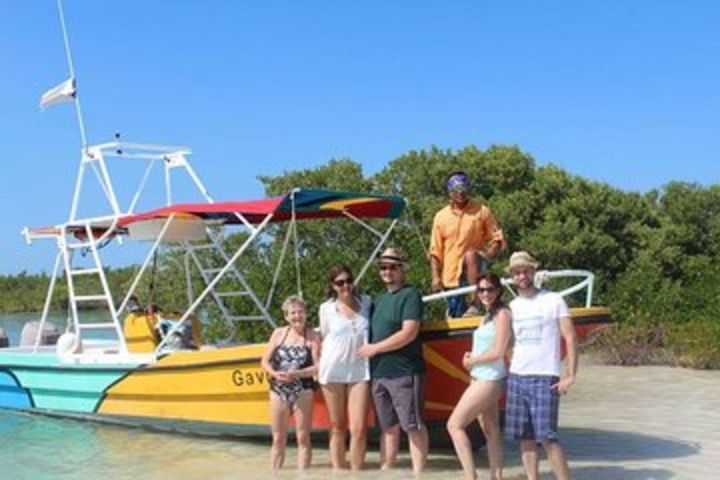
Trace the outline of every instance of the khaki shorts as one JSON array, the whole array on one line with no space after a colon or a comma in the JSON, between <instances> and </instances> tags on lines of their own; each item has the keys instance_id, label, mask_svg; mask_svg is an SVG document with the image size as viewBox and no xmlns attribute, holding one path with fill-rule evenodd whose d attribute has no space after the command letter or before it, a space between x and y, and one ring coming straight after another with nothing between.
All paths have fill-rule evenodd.
<instances>
[{"instance_id":1,"label":"khaki shorts","mask_svg":"<svg viewBox=\"0 0 720 480\"><path fill-rule=\"evenodd\" d=\"M374 378L371 382L371 390L377 421L383 431L399 424L404 432L419 430L423 425L424 386L425 382L424 374L411 375L391 378Z\"/></svg>"}]
</instances>

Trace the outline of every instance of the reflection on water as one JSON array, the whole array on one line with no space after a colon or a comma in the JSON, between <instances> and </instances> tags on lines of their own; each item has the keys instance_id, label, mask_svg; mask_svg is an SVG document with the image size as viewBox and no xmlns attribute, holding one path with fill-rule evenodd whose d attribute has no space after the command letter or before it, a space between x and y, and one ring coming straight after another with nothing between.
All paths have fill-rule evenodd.
<instances>
[{"instance_id":1,"label":"reflection on water","mask_svg":"<svg viewBox=\"0 0 720 480\"><path fill-rule=\"evenodd\" d=\"M179 478L186 479L269 478L269 440L218 439L158 433L140 429L118 427L68 419L62 419L5 411L0 411L0 433L6 444L12 444L14 448L0 448L0 477L16 479L96 479L101 473L113 479L158 479ZM296 451L290 448L286 462L287 469L276 478L326 479L331 475L326 448L315 448L314 469L300 475L293 467ZM457 475L457 463L449 453L441 456L428 474L427 478L444 478ZM371 469L357 474L338 474L336 478L351 479L368 479L377 477L377 453L370 453L369 458ZM403 459L400 470L383 474L382 478L393 479L411 478L408 461Z\"/></svg>"},{"instance_id":2,"label":"reflection on water","mask_svg":"<svg viewBox=\"0 0 720 480\"><path fill-rule=\"evenodd\" d=\"M180 478L186 479L269 478L269 440L221 439L161 433L144 430L6 411L0 411L0 436L14 447L0 449L1 478L56 479L96 479L101 472L114 479L155 479ZM575 478L583 479L663 479L676 478L669 469L644 467L637 462L694 455L699 449L686 443L629 432L615 432L569 429L564 431ZM371 447L368 457L368 470L355 474L347 472L335 474L330 470L327 448L316 445L312 469L301 474L293 468L296 450L289 448L285 470L275 477L282 479L326 480L330 478L347 479L399 479L412 478L409 460L404 454L396 471L379 473L376 447ZM433 450L425 478L436 479L460 476L459 464L450 450ZM509 479L522 478L517 449L506 442L506 469ZM487 467L484 452L478 452L478 467L485 473ZM580 465L588 462L606 465Z\"/></svg>"},{"instance_id":3,"label":"reflection on water","mask_svg":"<svg viewBox=\"0 0 720 480\"><path fill-rule=\"evenodd\" d=\"M582 379L564 401L561 413L561 436L570 460L573 478L591 480L650 480L714 478L715 459L720 447L720 414L714 399L720 398L720 372L703 372L657 367L633 368L581 365ZM103 476L114 479L264 479L269 478L269 439L256 440L198 437L121 427L0 410L0 479L96 479ZM296 450L290 447L286 460L286 469L274 478L313 480L347 479L390 480L413 478L407 453L403 451L397 471L379 473L377 445L369 447L368 470L358 473L332 473L325 443L315 441L313 469L300 474L294 469ZM453 452L432 447L427 471L422 479L457 478L462 474ZM40 317L27 314L0 317L0 323L16 345L23 322ZM506 441L506 479L524 479L516 446ZM477 459L482 478L488 473L485 452L478 452ZM545 459L541 464L541 479L551 479Z\"/></svg>"},{"instance_id":4,"label":"reflection on water","mask_svg":"<svg viewBox=\"0 0 720 480\"><path fill-rule=\"evenodd\" d=\"M0 462L3 478L45 478L62 479L97 478L101 471L117 479L158 478L231 478L241 471L250 475L242 478L261 478L267 471L267 454L265 445L244 444L237 441L217 440L151 432L139 429L125 428L4 411L0 411L0 435L15 447L0 449Z\"/></svg>"}]
</instances>

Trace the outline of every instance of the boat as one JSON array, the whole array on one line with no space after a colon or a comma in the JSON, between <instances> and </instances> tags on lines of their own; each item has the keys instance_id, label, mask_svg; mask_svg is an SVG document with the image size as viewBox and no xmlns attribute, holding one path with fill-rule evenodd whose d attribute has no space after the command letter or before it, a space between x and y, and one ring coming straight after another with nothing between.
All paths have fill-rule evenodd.
<instances>
[{"instance_id":1,"label":"boat","mask_svg":"<svg viewBox=\"0 0 720 480\"><path fill-rule=\"evenodd\" d=\"M360 283L406 210L406 200L396 195L297 188L278 196L253 200L215 201L189 162L193 151L186 147L127 142L119 138L100 144L87 143L71 64L71 79L44 96L74 100L83 142L68 220L51 226L22 230L27 243L50 240L58 249L34 342L0 348L0 408L132 426L211 435L270 435L268 374L259 366L265 343L238 344L233 342L238 325L257 321L273 327L280 323L272 316L273 301L289 249L293 254L295 271L299 271L297 223L318 220L345 221L368 232L375 240L355 280ZM470 379L460 362L480 318L427 319L421 330L428 373L425 416L429 424L442 427ZM170 243L183 254L186 284L173 286L186 291L188 308L173 317L151 307L138 309L135 300L142 279L155 273L155 260L161 246ZM592 306L593 275L588 271L538 272L537 284L553 278L579 276L583 280L561 292L567 296L586 291L585 303L570 311L581 338L588 336L610 323L607 308ZM146 243L146 255L126 290L111 291L104 254L110 246L121 247L136 240ZM269 235L282 229L284 236L275 269L266 271L271 286L261 292L254 289L241 263L257 245L267 245ZM44 334L54 296L63 280L67 286L68 324L56 342L46 342ZM113 178L108 163L145 161L147 165L131 197L122 205L116 187L130 183L128 178ZM165 185L163 207L138 213L137 209L154 167ZM183 173L202 201L179 203L174 200L174 179ZM103 201L90 201L94 211L105 205L101 215L84 213L88 177L97 180ZM325 431L329 421L319 392L314 403L313 430ZM445 296L469 293L473 286L424 297L425 302L443 301ZM208 343L208 331L221 323L227 335L221 342ZM203 319L209 308L217 315L209 321ZM66 49L70 46L62 20ZM303 293L299 273L296 290ZM512 295L512 284L505 282Z\"/></svg>"},{"instance_id":2,"label":"boat","mask_svg":"<svg viewBox=\"0 0 720 480\"><path fill-rule=\"evenodd\" d=\"M190 148L114 141L84 148L69 221L54 226L23 230L28 243L50 238L59 248L34 344L0 349L0 407L37 413L191 433L230 435L269 435L268 377L259 364L266 344L234 344L206 345L199 313L208 304L214 305L233 336L238 323L260 321L272 326L278 325L269 308L289 249L297 254L297 223L318 220L347 221L373 233L377 240L356 278L359 283L388 239L407 205L400 196L314 189L294 189L284 195L257 200L218 202L211 198L189 162ZM170 170L184 170L206 200L200 203L171 203L173 187L168 183L166 207L138 213L132 209L136 202L121 210L110 175L100 175L110 214L83 218L77 216L85 179L94 167L108 173L107 162L113 158L123 161L142 159L163 165L163 177L171 179ZM428 372L426 419L430 425L443 425L470 379L461 362L462 353L469 350L472 331L479 323L479 318L428 319L421 329ZM159 247L168 242L185 253L188 308L174 319L163 318L162 312L132 307L142 276L149 273ZM238 261L255 243L267 242L268 228L281 223L287 226L270 288L261 296L250 285ZM122 295L111 291L101 256L108 244L134 240L149 241L146 257L129 287ZM592 306L593 274L583 271L538 272L538 283L557 277L581 276L582 280L560 293L567 296L585 289L585 304L571 311L581 338L609 323L608 309ZM42 337L53 295L61 278L68 284L68 328L55 345L43 345ZM320 394L315 397L313 430L326 430L328 417ZM444 296L469 293L473 286L424 297L425 302L442 301ZM232 229L246 232L243 240L230 249L225 234ZM91 278L98 291L78 291L80 277ZM106 311L105 321L89 319L87 305ZM243 297L245 311L234 311L228 299ZM200 277L205 288L195 293L192 278ZM367 221L388 221L387 229L379 230ZM143 182L132 198L136 200L142 193ZM220 264L207 265L210 258L220 259ZM223 281L232 278L230 291ZM157 327L168 321L166 331ZM512 283L504 281L512 295Z\"/></svg>"}]
</instances>

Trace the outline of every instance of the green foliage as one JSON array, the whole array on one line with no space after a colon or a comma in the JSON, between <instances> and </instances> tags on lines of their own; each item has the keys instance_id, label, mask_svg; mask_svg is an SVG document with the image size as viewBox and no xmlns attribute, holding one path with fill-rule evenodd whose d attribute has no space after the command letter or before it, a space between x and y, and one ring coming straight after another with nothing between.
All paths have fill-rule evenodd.
<instances>
[{"instance_id":1,"label":"green foliage","mask_svg":"<svg viewBox=\"0 0 720 480\"><path fill-rule=\"evenodd\" d=\"M717 316L711 318L703 317L696 318L692 321L670 326L668 330L668 342L678 365L697 368L716 369L720 368L720 323Z\"/></svg>"},{"instance_id":2,"label":"green foliage","mask_svg":"<svg viewBox=\"0 0 720 480\"><path fill-rule=\"evenodd\" d=\"M463 169L474 181L474 196L490 205L505 232L510 250L529 249L548 268L584 268L596 273L596 303L608 303L617 323L597 344L615 363L675 363L715 369L719 362L720 279L720 186L705 187L676 181L646 194L621 191L603 183L574 176L553 165L536 166L532 157L515 146L494 145L483 151L472 145L455 151L435 147L407 152L373 175L365 176L360 165L349 159L332 160L320 167L287 172L278 176L259 177L268 195L277 195L301 187L398 194L407 199L408 206L388 244L404 248L410 257L409 281L427 291L431 277L426 253L434 214L447 203L445 181L450 172ZM300 269L305 297L310 303L313 322L318 305L324 300L325 273L332 264L347 263L357 274L372 249L375 239L347 221L315 221L298 223ZM137 289L141 304L150 299L167 310L184 310L188 304L183 268L188 259L182 251L168 247L159 257L155 283L146 277ZM276 223L237 264L253 287L265 300L289 225ZM42 309L48 276L22 274L0 278L0 309L7 312ZM281 323L280 302L297 291L296 267L290 253L279 271L278 287L270 307L271 314ZM137 267L109 271L109 280L114 289L126 290ZM251 341L266 339L269 328L256 323L243 325L238 337ZM217 320L218 312L205 305L213 321L207 332L218 339L228 332ZM375 293L383 287L372 268L361 283L366 292ZM62 281L52 301L54 309L64 309L67 293ZM239 233L227 238L228 251L248 237ZM190 279L195 295L203 289L202 281L196 273ZM510 252L504 252L492 268L500 274ZM236 299L234 308L249 309L248 299ZM428 315L441 315L442 305L436 304ZM379 229L388 224L382 220L372 222Z\"/></svg>"},{"instance_id":3,"label":"green foliage","mask_svg":"<svg viewBox=\"0 0 720 480\"><path fill-rule=\"evenodd\" d=\"M592 344L592 349L603 359L609 363L629 366L660 364L674 364L673 356L667 346L667 329L665 324L659 324L651 318L643 315L636 316L625 316L623 321L600 333Z\"/></svg>"}]
</instances>

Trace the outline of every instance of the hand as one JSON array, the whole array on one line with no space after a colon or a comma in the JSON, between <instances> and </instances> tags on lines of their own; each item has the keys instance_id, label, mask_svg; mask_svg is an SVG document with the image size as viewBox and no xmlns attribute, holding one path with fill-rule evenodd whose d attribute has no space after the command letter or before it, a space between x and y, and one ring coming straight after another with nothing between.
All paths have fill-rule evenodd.
<instances>
[{"instance_id":1,"label":"hand","mask_svg":"<svg viewBox=\"0 0 720 480\"><path fill-rule=\"evenodd\" d=\"M358 348L357 354L361 357L366 358L371 358L376 355L378 351L377 347L373 344L364 344Z\"/></svg>"},{"instance_id":2,"label":"hand","mask_svg":"<svg viewBox=\"0 0 720 480\"><path fill-rule=\"evenodd\" d=\"M277 380L282 383L289 383L293 381L293 377L291 373L283 371L278 371L274 372L273 377Z\"/></svg>"},{"instance_id":3,"label":"hand","mask_svg":"<svg viewBox=\"0 0 720 480\"><path fill-rule=\"evenodd\" d=\"M471 352L465 352L462 359L462 363L463 365L466 370L470 370L474 367L474 362L472 360L472 356Z\"/></svg>"},{"instance_id":4,"label":"hand","mask_svg":"<svg viewBox=\"0 0 720 480\"><path fill-rule=\"evenodd\" d=\"M551 389L557 389L558 394L562 395L566 394L575 381L575 377L565 377L555 384L551 386Z\"/></svg>"},{"instance_id":5,"label":"hand","mask_svg":"<svg viewBox=\"0 0 720 480\"><path fill-rule=\"evenodd\" d=\"M438 292L443 291L444 288L441 279L438 277L433 277L431 283L431 290L434 292Z\"/></svg>"}]
</instances>

